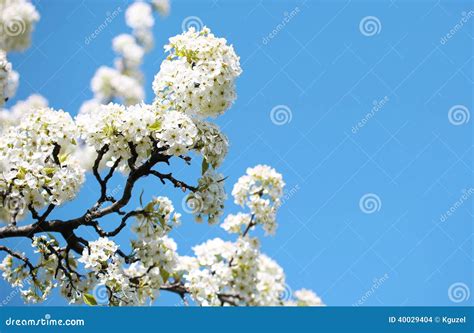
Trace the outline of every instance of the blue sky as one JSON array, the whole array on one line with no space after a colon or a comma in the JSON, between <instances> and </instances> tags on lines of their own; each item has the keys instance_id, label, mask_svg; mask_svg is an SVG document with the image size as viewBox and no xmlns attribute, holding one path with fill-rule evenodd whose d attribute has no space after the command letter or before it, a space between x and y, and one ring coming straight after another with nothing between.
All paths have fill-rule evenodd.
<instances>
[{"instance_id":1,"label":"blue sky","mask_svg":"<svg viewBox=\"0 0 474 333\"><path fill-rule=\"evenodd\" d=\"M263 239L263 251L277 260L285 269L288 283L293 290L305 287L315 290L328 305L352 305L360 301L364 305L472 305L474 296L456 299L451 291L460 286L463 291L473 292L473 196L462 197L473 188L473 119L468 119L473 109L473 6L466 1L172 1L171 16L157 21L155 28L156 44L145 63L147 102L152 100L151 82L164 56L162 47L168 38L181 32L182 21L195 15L216 34L228 39L241 57L243 73L237 84L238 98L233 108L217 121L231 140L230 152L221 170L228 178L226 187L229 194L234 183L247 167L262 163L271 165L284 175L289 193L279 213L279 226L276 236ZM111 38L127 30L122 14L87 45L84 41L104 20L108 13L127 6L119 1L73 1L45 0L35 3L42 16L34 34L32 47L24 53L11 55L10 59L21 75L21 87L13 102L35 92L45 95L52 106L75 114L83 100L91 97L89 82L99 64L112 65ZM185 222L174 234L180 253L186 254L192 246L212 237L227 237L221 229L193 222L191 216L185 216ZM88 182L76 202L57 212L57 218L78 214L96 198L94 182ZM139 183L146 196L169 194L179 211L183 195L152 180ZM199 173L198 162L191 167L173 165L181 177L191 179ZM288 117L279 125L272 121L271 112L276 106ZM368 196L376 201L375 211L359 203ZM173 305L178 301L174 296L164 296L159 304ZM13 291L2 281L0 294L3 298ZM10 244L26 250L30 244L13 240ZM229 199L226 212L235 212L236 208ZM49 305L65 304L54 296ZM11 305L22 304L18 297L12 298ZM449 118L450 111L462 118ZM118 240L125 242L126 234Z\"/></svg>"}]
</instances>

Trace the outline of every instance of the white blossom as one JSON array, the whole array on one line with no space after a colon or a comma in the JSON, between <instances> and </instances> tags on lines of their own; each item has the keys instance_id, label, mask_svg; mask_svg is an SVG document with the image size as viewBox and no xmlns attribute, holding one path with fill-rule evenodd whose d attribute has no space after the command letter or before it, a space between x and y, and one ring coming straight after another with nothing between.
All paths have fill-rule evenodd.
<instances>
[{"instance_id":1,"label":"white blossom","mask_svg":"<svg viewBox=\"0 0 474 333\"><path fill-rule=\"evenodd\" d=\"M148 3L141 1L136 1L128 7L125 13L126 24L133 29L139 30L146 29L150 29L154 24L154 19L152 13L152 7Z\"/></svg>"},{"instance_id":2,"label":"white blossom","mask_svg":"<svg viewBox=\"0 0 474 333\"><path fill-rule=\"evenodd\" d=\"M143 213L137 216L137 224L134 228L135 233L139 234L140 239L149 240L166 234L174 227L180 225L181 214L177 213L174 213L174 207L170 199L166 197L160 196L155 198L143 208Z\"/></svg>"},{"instance_id":3,"label":"white blossom","mask_svg":"<svg viewBox=\"0 0 474 333\"><path fill-rule=\"evenodd\" d=\"M48 102L42 95L33 94L25 100L19 101L8 110L6 109L0 110L0 132L4 130L10 126L18 125L21 121L23 117L27 115L29 112L33 112L38 109L45 108L48 106Z\"/></svg>"},{"instance_id":4,"label":"white blossom","mask_svg":"<svg viewBox=\"0 0 474 333\"><path fill-rule=\"evenodd\" d=\"M113 39L113 48L115 52L123 58L124 68L135 68L139 66L142 62L144 54L144 49L136 43L135 37L129 34L120 34Z\"/></svg>"},{"instance_id":5,"label":"white blossom","mask_svg":"<svg viewBox=\"0 0 474 333\"><path fill-rule=\"evenodd\" d=\"M215 37L207 27L197 33L194 28L190 28L190 30L180 35L170 38L169 43L164 49L170 52L168 57L161 65L160 70L153 81L153 88L157 98L155 103L162 103L164 99L170 101L172 107L179 111L202 117L217 116L225 112L231 105L236 97L234 80L241 74L239 58L235 53L233 47L228 45L225 39Z\"/></svg>"},{"instance_id":6,"label":"white blossom","mask_svg":"<svg viewBox=\"0 0 474 333\"><path fill-rule=\"evenodd\" d=\"M241 233L243 228L244 228L250 223L252 219L250 214L240 212L236 214L229 214L221 225L221 227L225 230L230 233Z\"/></svg>"},{"instance_id":7,"label":"white blossom","mask_svg":"<svg viewBox=\"0 0 474 333\"><path fill-rule=\"evenodd\" d=\"M295 300L291 300L285 303L287 304L284 305L293 306L323 306L324 304L321 299L321 298L316 295L313 291L306 289L301 289L294 292L294 294Z\"/></svg>"},{"instance_id":8,"label":"white blossom","mask_svg":"<svg viewBox=\"0 0 474 333\"><path fill-rule=\"evenodd\" d=\"M71 157L77 143L78 133L74 123L69 114L61 110L57 111L43 107L23 117L20 125L8 127L1 135L0 146L0 191L3 195L3 204L0 212L3 220L7 220L11 217L19 217L29 204L39 208L47 204L58 205L74 198L84 180L84 171L75 159ZM12 207L11 203L16 203Z\"/></svg>"},{"instance_id":9,"label":"white blossom","mask_svg":"<svg viewBox=\"0 0 474 333\"><path fill-rule=\"evenodd\" d=\"M224 189L224 176L210 169L198 180L198 191L190 193L186 199L186 203L194 215L197 221L202 221L203 217L206 216L209 224L213 224L217 223L219 218L222 214L222 211L224 207L224 201L226 200L227 196Z\"/></svg>"},{"instance_id":10,"label":"white blossom","mask_svg":"<svg viewBox=\"0 0 474 333\"><path fill-rule=\"evenodd\" d=\"M100 271L107 268L108 262L115 254L119 246L117 245L106 237L102 237L95 241L89 242L88 246L84 248L81 256L78 261L84 264L86 269L90 269L96 272Z\"/></svg>"},{"instance_id":11,"label":"white blossom","mask_svg":"<svg viewBox=\"0 0 474 333\"><path fill-rule=\"evenodd\" d=\"M91 88L94 93L96 99L102 104L106 104L114 100L114 98L122 99L125 104L129 105L141 102L144 98L144 90L140 83L136 78L122 74L116 69L104 66L101 66L96 72L91 82Z\"/></svg>"},{"instance_id":12,"label":"white blossom","mask_svg":"<svg viewBox=\"0 0 474 333\"><path fill-rule=\"evenodd\" d=\"M205 121L197 119L193 119L196 125L198 130L198 134L196 142L194 149L200 152L207 162L215 168L219 167L226 156L227 155L229 143L226 135L222 133L217 125L210 122Z\"/></svg>"},{"instance_id":13,"label":"white blossom","mask_svg":"<svg viewBox=\"0 0 474 333\"><path fill-rule=\"evenodd\" d=\"M285 184L282 178L281 174L277 173L274 168L264 165L258 165L252 168L248 168L246 175L242 176L234 186L232 193L235 203L243 207L247 206L254 217L254 223L261 224L266 232L270 234L274 234L276 229L276 212L281 203L280 199L283 194L283 188Z\"/></svg>"},{"instance_id":14,"label":"white blossom","mask_svg":"<svg viewBox=\"0 0 474 333\"><path fill-rule=\"evenodd\" d=\"M25 0L4 0L0 2L0 27L1 31L0 36L0 49L7 51L20 51L25 49L30 45L31 39L31 34L34 29L35 25L39 20L40 16L33 4L29 1Z\"/></svg>"},{"instance_id":15,"label":"white blossom","mask_svg":"<svg viewBox=\"0 0 474 333\"><path fill-rule=\"evenodd\" d=\"M169 0L152 0L151 2L153 6L162 16L166 16L169 15L170 9L170 4Z\"/></svg>"},{"instance_id":16,"label":"white blossom","mask_svg":"<svg viewBox=\"0 0 474 333\"><path fill-rule=\"evenodd\" d=\"M18 87L19 75L17 72L12 69L12 64L7 60L6 53L0 49L0 107L2 107L5 101L14 96Z\"/></svg>"}]
</instances>

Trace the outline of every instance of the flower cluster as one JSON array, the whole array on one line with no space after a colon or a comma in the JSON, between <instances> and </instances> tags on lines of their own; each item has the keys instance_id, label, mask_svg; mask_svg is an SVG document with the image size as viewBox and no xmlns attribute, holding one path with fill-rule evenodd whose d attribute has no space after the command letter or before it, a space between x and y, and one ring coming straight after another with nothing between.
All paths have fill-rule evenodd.
<instances>
[{"instance_id":1,"label":"flower cluster","mask_svg":"<svg viewBox=\"0 0 474 333\"><path fill-rule=\"evenodd\" d=\"M34 112L35 110L48 107L48 102L42 95L34 94L29 96L26 100L19 101L9 109L0 110L0 133L4 130L10 126L18 125L25 116L30 112Z\"/></svg>"},{"instance_id":2,"label":"flower cluster","mask_svg":"<svg viewBox=\"0 0 474 333\"><path fill-rule=\"evenodd\" d=\"M194 247L195 257L180 257L178 268L185 272L182 277L193 298L198 304L206 306L214 306L229 303L237 305L282 305L281 295L284 287L285 277L281 268L275 262L259 252L258 243L255 239L241 238L234 242L227 242L217 238Z\"/></svg>"},{"instance_id":3,"label":"flower cluster","mask_svg":"<svg viewBox=\"0 0 474 333\"><path fill-rule=\"evenodd\" d=\"M242 176L234 186L232 193L235 203L243 207L247 206L254 217L254 223L262 225L264 230L269 234L274 234L276 229L276 212L280 204L280 199L283 194L284 183L281 174L277 173L274 168L264 165L258 165L252 168L248 168L246 175Z\"/></svg>"},{"instance_id":4,"label":"flower cluster","mask_svg":"<svg viewBox=\"0 0 474 333\"><path fill-rule=\"evenodd\" d=\"M127 107L111 103L107 105L98 105L93 112L83 112L75 118L82 137L87 144L100 151L106 144L110 147L104 159L112 165L116 160L121 159L120 166L121 170L127 170L128 166L127 160L133 155L129 144L132 144L137 155L137 162L147 159L154 144L159 148L164 148L163 153L177 156L184 154L192 148L197 132L197 128L189 117L176 111L162 112L150 105L138 104Z\"/></svg>"},{"instance_id":5,"label":"flower cluster","mask_svg":"<svg viewBox=\"0 0 474 333\"><path fill-rule=\"evenodd\" d=\"M169 8L169 2L166 0L162 0L153 6L146 2L137 0L128 7L125 13L126 24L132 29L132 34L121 34L115 37L112 42L112 46L117 56L114 68L102 66L96 72L91 82L91 88L94 94L93 103L106 104L117 99L121 101L126 105L132 105L143 101L145 96L143 85L143 75L140 68L145 53L150 50L153 45L153 38L152 29L155 21L153 15L154 8L160 12Z\"/></svg>"},{"instance_id":6,"label":"flower cluster","mask_svg":"<svg viewBox=\"0 0 474 333\"><path fill-rule=\"evenodd\" d=\"M225 112L231 105L236 97L234 81L241 73L239 58L235 53L233 47L228 45L225 39L215 37L207 27L201 31L197 32L191 27L187 32L169 39L169 44L165 46L165 50L170 52L168 58L162 62L160 69L153 82L153 88L157 97L156 103L161 103L165 100L170 102L172 108L185 113L202 117L217 116Z\"/></svg>"},{"instance_id":7,"label":"flower cluster","mask_svg":"<svg viewBox=\"0 0 474 333\"><path fill-rule=\"evenodd\" d=\"M35 25L39 21L40 16L33 4L26 0L5 0L0 2L0 49L7 51L19 51L23 50L29 46L31 41L31 34Z\"/></svg>"},{"instance_id":8,"label":"flower cluster","mask_svg":"<svg viewBox=\"0 0 474 333\"><path fill-rule=\"evenodd\" d=\"M251 215L246 213L238 212L240 213L234 214L229 214L221 225L222 228L229 233L235 233L240 234L245 227L251 223L252 219Z\"/></svg>"},{"instance_id":9,"label":"flower cluster","mask_svg":"<svg viewBox=\"0 0 474 333\"><path fill-rule=\"evenodd\" d=\"M3 277L13 285L18 287L23 298L30 303L36 303L46 300L54 288L59 287L62 294L73 302L77 302L77 299L82 296L77 290L88 291L87 279L80 280L77 274L73 273L66 273L64 269L58 269L58 263L65 254L65 250L61 249L57 240L43 235L39 237L32 237L32 245L34 252L39 254L39 261L33 266L28 266L21 260L10 255L6 256L2 263L0 264L0 268L3 272ZM69 253L68 267L76 270L77 264L75 258Z\"/></svg>"},{"instance_id":10,"label":"flower cluster","mask_svg":"<svg viewBox=\"0 0 474 333\"><path fill-rule=\"evenodd\" d=\"M118 247L114 242L105 237L104 238L100 238L96 241L89 242L88 246L84 248L81 258L78 261L84 264L85 268L97 272L101 271L107 268L109 260L114 256L116 251L117 251Z\"/></svg>"},{"instance_id":11,"label":"flower cluster","mask_svg":"<svg viewBox=\"0 0 474 333\"><path fill-rule=\"evenodd\" d=\"M146 2L140 1L136 1L128 7L125 14L126 24L130 27L135 30L150 29L154 26L154 20L152 10L152 6Z\"/></svg>"},{"instance_id":12,"label":"flower cluster","mask_svg":"<svg viewBox=\"0 0 474 333\"><path fill-rule=\"evenodd\" d=\"M18 86L19 76L17 72L12 69L12 64L7 60L6 53L0 49L0 107L2 107L5 101L14 96Z\"/></svg>"},{"instance_id":13,"label":"flower cluster","mask_svg":"<svg viewBox=\"0 0 474 333\"><path fill-rule=\"evenodd\" d=\"M225 134L222 133L216 124L198 119L193 119L198 129L198 135L194 149L200 153L205 158L205 162L210 164L214 168L219 167L227 154L229 144L228 139Z\"/></svg>"},{"instance_id":14,"label":"flower cluster","mask_svg":"<svg viewBox=\"0 0 474 333\"><path fill-rule=\"evenodd\" d=\"M190 193L185 200L187 206L190 212L192 212L198 222L202 221L203 216L207 216L209 224L214 224L218 222L219 218L222 214L224 203L227 197L224 188L224 176L210 169L205 172L205 174L198 180L198 191Z\"/></svg>"},{"instance_id":15,"label":"flower cluster","mask_svg":"<svg viewBox=\"0 0 474 333\"><path fill-rule=\"evenodd\" d=\"M161 196L156 198L155 198L144 207L142 212L137 216L137 224L134 229L135 233L140 236L140 239L147 240L155 238L157 235L162 236L166 234L174 227L180 224L181 214L179 213L174 213L174 207L170 199L166 197Z\"/></svg>"},{"instance_id":16,"label":"flower cluster","mask_svg":"<svg viewBox=\"0 0 474 333\"><path fill-rule=\"evenodd\" d=\"M321 298L316 295L313 291L306 289L302 289L295 291L294 294L295 299L285 302L285 305L290 306L323 306L324 304L321 299Z\"/></svg>"},{"instance_id":17,"label":"flower cluster","mask_svg":"<svg viewBox=\"0 0 474 333\"><path fill-rule=\"evenodd\" d=\"M158 268L162 276L166 275L162 272L167 272L167 274L174 271L176 266L177 256L176 252L177 246L173 239L165 235L163 236L148 240L140 240L132 241L132 245L136 254L136 258L140 260L143 265L147 268Z\"/></svg>"},{"instance_id":18,"label":"flower cluster","mask_svg":"<svg viewBox=\"0 0 474 333\"><path fill-rule=\"evenodd\" d=\"M101 103L105 104L111 101L116 97L121 98L125 104L136 104L144 99L144 89L136 78L122 74L119 70L105 66L101 66L96 72L91 82L91 88L97 101Z\"/></svg>"},{"instance_id":19,"label":"flower cluster","mask_svg":"<svg viewBox=\"0 0 474 333\"><path fill-rule=\"evenodd\" d=\"M179 156L187 153L194 144L197 134L197 129L192 120L187 115L174 111L170 111L163 113L163 117L160 125L155 130L154 134L158 142L158 147L169 147L166 151L168 155L172 155Z\"/></svg>"},{"instance_id":20,"label":"flower cluster","mask_svg":"<svg viewBox=\"0 0 474 333\"><path fill-rule=\"evenodd\" d=\"M151 2L153 6L162 16L166 16L169 15L170 9L170 5L169 0L151 0Z\"/></svg>"},{"instance_id":21,"label":"flower cluster","mask_svg":"<svg viewBox=\"0 0 474 333\"><path fill-rule=\"evenodd\" d=\"M0 192L2 196L3 203L1 211L2 219L15 218L21 215L27 206L39 208L47 204L58 205L74 198L84 179L84 171L70 155L75 147L78 134L75 124L69 114L61 110L57 111L46 108L42 108L29 113L24 117L19 125L9 127L1 134L0 147Z\"/></svg>"},{"instance_id":22,"label":"flower cluster","mask_svg":"<svg viewBox=\"0 0 474 333\"><path fill-rule=\"evenodd\" d=\"M131 68L134 69L141 65L143 58L145 52L143 48L139 45L138 45L133 35L128 34L120 34L114 38L112 42L113 48L116 53L122 57L118 60L123 63L118 64L117 68L127 69Z\"/></svg>"}]
</instances>

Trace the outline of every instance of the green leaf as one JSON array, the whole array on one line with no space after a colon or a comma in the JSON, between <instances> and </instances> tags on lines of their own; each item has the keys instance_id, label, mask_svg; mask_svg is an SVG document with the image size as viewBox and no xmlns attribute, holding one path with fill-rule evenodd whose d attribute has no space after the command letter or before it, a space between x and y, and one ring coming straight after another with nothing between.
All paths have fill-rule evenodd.
<instances>
[{"instance_id":1,"label":"green leaf","mask_svg":"<svg viewBox=\"0 0 474 333\"><path fill-rule=\"evenodd\" d=\"M156 121L152 124L148 126L148 129L152 131L159 131L161 129L162 125L161 121L158 120Z\"/></svg>"},{"instance_id":2,"label":"green leaf","mask_svg":"<svg viewBox=\"0 0 474 333\"><path fill-rule=\"evenodd\" d=\"M106 124L103 131L106 136L112 136L117 134L117 129L111 124Z\"/></svg>"},{"instance_id":3,"label":"green leaf","mask_svg":"<svg viewBox=\"0 0 474 333\"><path fill-rule=\"evenodd\" d=\"M84 303L90 306L94 306L98 304L96 300L93 295L89 294L84 294L83 297Z\"/></svg>"},{"instance_id":4,"label":"green leaf","mask_svg":"<svg viewBox=\"0 0 474 333\"><path fill-rule=\"evenodd\" d=\"M167 280L168 280L170 276L169 272L166 271L162 269L161 268L160 273L161 277L163 278L163 282L167 282Z\"/></svg>"},{"instance_id":5,"label":"green leaf","mask_svg":"<svg viewBox=\"0 0 474 333\"><path fill-rule=\"evenodd\" d=\"M51 167L46 167L43 169L46 175L51 176L55 173L56 169L57 168Z\"/></svg>"},{"instance_id":6,"label":"green leaf","mask_svg":"<svg viewBox=\"0 0 474 333\"><path fill-rule=\"evenodd\" d=\"M143 210L148 213L150 213L154 211L154 207L155 203L152 201L150 202L145 206Z\"/></svg>"},{"instance_id":7,"label":"green leaf","mask_svg":"<svg viewBox=\"0 0 474 333\"><path fill-rule=\"evenodd\" d=\"M202 163L201 170L203 176L205 173L209 168L209 164L205 158L203 158Z\"/></svg>"},{"instance_id":8,"label":"green leaf","mask_svg":"<svg viewBox=\"0 0 474 333\"><path fill-rule=\"evenodd\" d=\"M66 153L64 154L59 155L59 160L61 164L65 162L66 161L70 154Z\"/></svg>"},{"instance_id":9,"label":"green leaf","mask_svg":"<svg viewBox=\"0 0 474 333\"><path fill-rule=\"evenodd\" d=\"M24 167L20 167L17 174L17 178L20 179L24 179L25 176L27 171Z\"/></svg>"}]
</instances>

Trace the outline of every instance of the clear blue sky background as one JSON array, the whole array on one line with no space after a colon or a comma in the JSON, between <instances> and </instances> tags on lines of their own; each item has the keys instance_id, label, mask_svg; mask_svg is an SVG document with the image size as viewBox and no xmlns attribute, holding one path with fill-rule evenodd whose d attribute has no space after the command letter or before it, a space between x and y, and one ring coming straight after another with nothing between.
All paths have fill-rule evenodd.
<instances>
[{"instance_id":1,"label":"clear blue sky background","mask_svg":"<svg viewBox=\"0 0 474 333\"><path fill-rule=\"evenodd\" d=\"M314 289L328 305L352 305L373 289L363 305L472 305L473 296L460 303L453 303L448 296L448 287L460 281L473 293L473 207L472 196L445 221L440 217L461 198L463 191L473 187L473 119L457 127L448 121L448 111L455 105L463 105L473 113L473 17L444 44L439 41L461 20L463 13L474 9L467 1L323 1L173 1L170 17L158 20L155 27L156 47L147 57L144 67L148 102L152 100L151 82L164 56L162 47L170 36L180 33L182 21L189 16L197 16L218 35L227 38L239 54L244 72L237 83L238 99L233 108L218 121L231 140L230 152L221 170L229 178L226 187L229 193L234 183L247 167L262 163L271 165L284 175L288 190L294 193L281 208L277 235L263 240L263 251L276 259L285 269L288 282L293 290L303 287ZM21 87L14 101L35 92L45 95L52 106L76 114L82 100L91 98L89 82L99 64L112 65L114 55L111 48L112 37L127 30L121 14L87 46L84 41L104 20L108 13L126 4L116 1L74 1L44 0L36 4L42 16L33 37L33 46L25 53L10 55L14 66L21 74ZM183 255L194 245L214 236L227 237L220 228L197 224L186 214L183 225L173 234ZM56 213L57 218L78 214L96 198L94 182L88 182L77 201ZM147 197L166 194L172 197L181 212L181 194L150 179L139 184ZM286 105L291 111L291 122L278 126L271 122L270 111L277 105ZM378 34L366 36L359 30L359 24L365 16L377 16L381 27ZM375 193L380 199L379 210L371 214L363 213L358 202L367 193ZM389 101L355 135L351 129L386 95ZM180 176L189 180L200 171L197 160L191 168L175 163ZM297 7L297 13L281 30L276 27ZM26 252L29 242L14 240L9 243ZM13 291L2 281L0 294L3 298ZM177 297L165 296L159 304L176 304ZM57 297L53 297L48 305L65 304ZM237 211L230 199L226 211ZM262 41L275 29L279 31L266 42ZM383 279L378 288L374 288L374 279ZM9 304L22 304L17 296ZM116 221L109 220L105 225L111 228ZM126 234L118 242L125 243Z\"/></svg>"}]
</instances>

